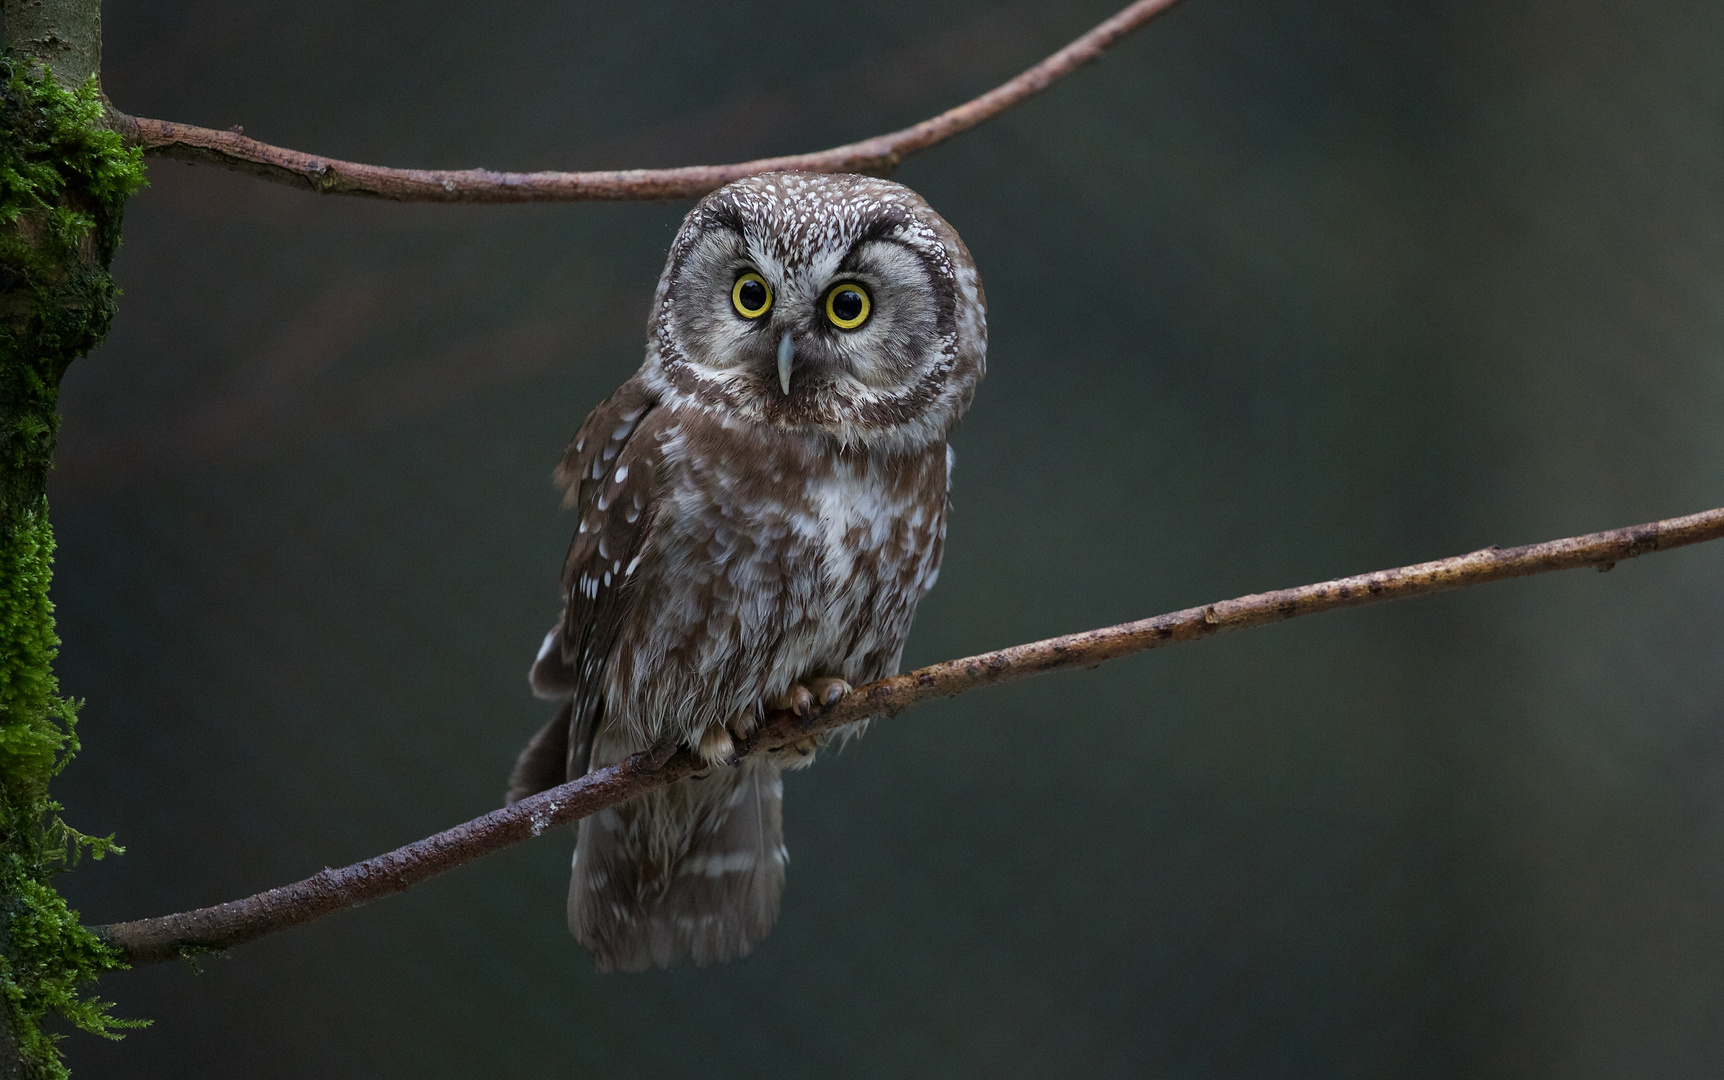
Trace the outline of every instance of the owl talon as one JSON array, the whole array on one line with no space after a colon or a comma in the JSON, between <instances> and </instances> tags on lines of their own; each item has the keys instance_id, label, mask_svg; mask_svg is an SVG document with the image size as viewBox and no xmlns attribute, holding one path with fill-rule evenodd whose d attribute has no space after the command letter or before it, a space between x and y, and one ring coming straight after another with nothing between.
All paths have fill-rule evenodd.
<instances>
[{"instance_id":1,"label":"owl talon","mask_svg":"<svg viewBox=\"0 0 1724 1080\"><path fill-rule=\"evenodd\" d=\"M791 685L773 704L773 708L787 710L803 720L811 717L817 708L825 708L834 704L852 689L843 679L828 677L816 677Z\"/></svg>"},{"instance_id":2,"label":"owl talon","mask_svg":"<svg viewBox=\"0 0 1724 1080\"><path fill-rule=\"evenodd\" d=\"M786 744L782 749L788 759L780 762L781 767L788 770L798 770L812 764L820 741L815 737L808 737Z\"/></svg>"},{"instance_id":3,"label":"owl talon","mask_svg":"<svg viewBox=\"0 0 1724 1080\"><path fill-rule=\"evenodd\" d=\"M774 703L774 708L788 711L800 718L808 716L813 709L814 697L811 691L803 684L792 684Z\"/></svg>"},{"instance_id":4,"label":"owl talon","mask_svg":"<svg viewBox=\"0 0 1724 1080\"><path fill-rule=\"evenodd\" d=\"M704 732L696 749L697 754L709 765L737 766L740 760L736 752L734 743L728 730L723 725L714 725Z\"/></svg>"},{"instance_id":5,"label":"owl talon","mask_svg":"<svg viewBox=\"0 0 1724 1080\"><path fill-rule=\"evenodd\" d=\"M728 725L728 729L733 739L738 742L748 739L757 729L764 715L764 707L757 701L752 710L746 711L733 718Z\"/></svg>"},{"instance_id":6,"label":"owl talon","mask_svg":"<svg viewBox=\"0 0 1724 1080\"><path fill-rule=\"evenodd\" d=\"M830 707L851 691L852 687L846 681L836 678L822 677L806 681L805 685L809 688L815 700L823 707Z\"/></svg>"}]
</instances>

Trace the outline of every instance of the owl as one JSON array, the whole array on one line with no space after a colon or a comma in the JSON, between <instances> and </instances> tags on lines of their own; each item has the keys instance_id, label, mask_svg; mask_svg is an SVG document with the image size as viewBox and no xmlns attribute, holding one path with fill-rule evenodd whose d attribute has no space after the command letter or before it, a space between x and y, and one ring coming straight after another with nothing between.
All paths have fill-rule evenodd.
<instances>
[{"instance_id":1,"label":"owl","mask_svg":"<svg viewBox=\"0 0 1724 1080\"><path fill-rule=\"evenodd\" d=\"M807 713L857 685L896 673L914 612L941 567L952 465L948 437L968 406L985 369L985 298L971 257L956 232L911 189L865 176L779 173L741 179L706 196L683 220L655 293L643 366L584 420L554 475L579 519L564 568L565 605L529 673L533 691L561 707L519 756L509 785L512 802L672 737L701 756L704 771L579 821L568 905L569 929L604 971L720 962L746 956L776 921L787 861L781 826L782 771L811 762L812 743L738 760L734 745L772 708Z\"/></svg>"}]
</instances>

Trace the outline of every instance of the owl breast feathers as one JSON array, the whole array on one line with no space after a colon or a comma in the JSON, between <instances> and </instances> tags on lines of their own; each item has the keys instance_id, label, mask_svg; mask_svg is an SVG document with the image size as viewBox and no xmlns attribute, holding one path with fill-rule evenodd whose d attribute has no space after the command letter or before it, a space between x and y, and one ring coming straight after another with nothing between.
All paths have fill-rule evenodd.
<instances>
[{"instance_id":1,"label":"owl breast feathers","mask_svg":"<svg viewBox=\"0 0 1724 1080\"><path fill-rule=\"evenodd\" d=\"M534 692L561 703L557 714L521 754L511 780L510 801L574 778L670 736L703 755L708 771L580 821L568 906L570 930L606 970L743 957L766 935L777 915L787 859L781 832L781 769L811 761L812 745L737 760L732 745L769 708L834 698L848 687L896 673L916 605L939 574L952 458L946 439L972 398L985 367L985 301L972 261L956 232L915 193L893 182L858 176L768 174L739 181L710 194L689 213L672 245L655 297L644 365L584 421L555 474L579 520L564 567L565 607L531 670Z\"/></svg>"}]
</instances>

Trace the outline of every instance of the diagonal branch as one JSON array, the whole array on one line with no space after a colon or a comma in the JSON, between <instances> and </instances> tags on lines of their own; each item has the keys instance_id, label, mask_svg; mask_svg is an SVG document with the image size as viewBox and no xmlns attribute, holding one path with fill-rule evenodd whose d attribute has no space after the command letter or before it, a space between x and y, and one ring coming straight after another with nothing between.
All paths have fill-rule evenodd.
<instances>
[{"instance_id":1,"label":"diagonal branch","mask_svg":"<svg viewBox=\"0 0 1724 1080\"><path fill-rule=\"evenodd\" d=\"M377 197L402 201L506 203L576 201L664 201L698 197L741 177L772 171L847 172L889 175L904 158L963 132L1032 97L1089 62L1134 29L1175 4L1178 0L1138 0L1040 63L981 96L909 128L819 152L724 165L586 172L501 173L481 169L459 170L397 169L327 158L265 144L235 131L221 131L172 122L113 114L116 127L147 154L219 166L322 193Z\"/></svg>"},{"instance_id":2,"label":"diagonal branch","mask_svg":"<svg viewBox=\"0 0 1724 1080\"><path fill-rule=\"evenodd\" d=\"M870 717L889 717L919 703L1062 668L1089 667L1120 656L1309 614L1589 565L1604 571L1625 559L1724 537L1723 508L1673 519L1509 549L1487 548L1460 556L1235 599L942 663L860 687L812 718L776 713L738 751L746 756ZM341 869L327 869L300 882L213 907L97 928L97 933L131 963L140 965L194 952L223 949L406 889L428 878L689 775L698 765L687 751L665 744L405 847Z\"/></svg>"}]
</instances>

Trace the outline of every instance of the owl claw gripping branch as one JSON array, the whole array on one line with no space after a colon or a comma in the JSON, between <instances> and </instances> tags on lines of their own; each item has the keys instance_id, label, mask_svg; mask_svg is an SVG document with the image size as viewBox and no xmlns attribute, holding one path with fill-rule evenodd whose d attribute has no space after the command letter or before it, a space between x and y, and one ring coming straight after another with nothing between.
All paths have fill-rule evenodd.
<instances>
[{"instance_id":1,"label":"owl claw gripping branch","mask_svg":"<svg viewBox=\"0 0 1724 1080\"><path fill-rule=\"evenodd\" d=\"M858 685L895 673L916 605L936 580L944 541L952 458L946 441L984 375L985 299L969 253L952 228L915 193L893 182L858 176L769 174L738 181L707 196L688 215L673 243L654 301L643 367L584 421L555 474L579 520L564 568L565 609L531 669L532 688L560 708L521 754L511 778L511 801L569 780L672 736L711 763L706 771L580 821L568 906L570 929L604 970L710 963L742 957L765 937L777 915L787 859L781 828L782 770L812 761L814 738L778 754L737 757L767 707L807 715Z\"/></svg>"}]
</instances>

